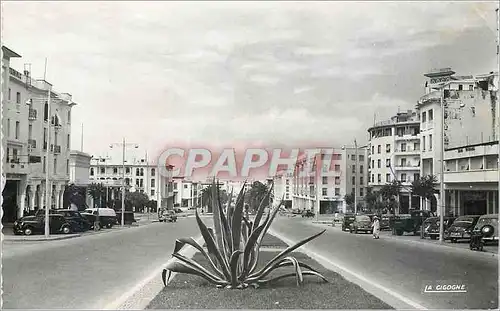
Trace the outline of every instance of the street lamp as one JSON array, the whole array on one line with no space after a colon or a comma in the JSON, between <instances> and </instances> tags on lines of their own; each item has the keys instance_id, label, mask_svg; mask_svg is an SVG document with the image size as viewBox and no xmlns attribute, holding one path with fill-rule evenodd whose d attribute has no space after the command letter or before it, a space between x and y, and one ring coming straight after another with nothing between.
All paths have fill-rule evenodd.
<instances>
[{"instance_id":1,"label":"street lamp","mask_svg":"<svg viewBox=\"0 0 500 311\"><path fill-rule=\"evenodd\" d=\"M122 209L121 218L121 226L124 227L124 223L125 205L125 150L126 146L132 146L136 149L138 148L138 144L128 143L125 142L125 138L124 137L122 143L116 143L110 144L110 148L113 148L113 146L121 146L122 148L122 201L121 199L122 206L121 211ZM134 189L135 192L135 188L131 188L130 190Z\"/></svg>"},{"instance_id":2,"label":"street lamp","mask_svg":"<svg viewBox=\"0 0 500 311\"><path fill-rule=\"evenodd\" d=\"M358 140L354 139L355 153L355 164L354 177L355 181L354 186L355 191L354 192L354 208L355 216L357 213L357 195L358 191L357 180L358 162L358 152L357 141Z\"/></svg>"}]
</instances>

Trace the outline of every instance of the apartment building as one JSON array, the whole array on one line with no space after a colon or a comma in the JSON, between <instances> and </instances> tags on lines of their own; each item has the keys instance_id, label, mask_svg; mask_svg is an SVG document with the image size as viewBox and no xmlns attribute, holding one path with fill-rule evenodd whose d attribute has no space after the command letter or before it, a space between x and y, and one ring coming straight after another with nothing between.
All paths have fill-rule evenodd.
<instances>
[{"instance_id":1,"label":"apartment building","mask_svg":"<svg viewBox=\"0 0 500 311\"><path fill-rule=\"evenodd\" d=\"M356 147L344 147L330 155L323 152L314 157L299 157L292 179L293 180L292 195L292 208L297 209L318 211L318 205L320 214L330 214L338 211L347 212L347 206L345 202L345 194L356 194L359 204L363 205L363 199L366 189L368 175L367 164L367 147ZM320 176L318 166L323 171L329 170L334 176ZM301 171L310 171L319 172L313 176L302 176ZM331 157L329 167L326 160ZM356 154L359 158L356 162Z\"/></svg>"},{"instance_id":2,"label":"apartment building","mask_svg":"<svg viewBox=\"0 0 500 311\"><path fill-rule=\"evenodd\" d=\"M274 184L274 189L273 193L275 200L281 200L283 197L283 203L286 208L292 208L293 186L294 178L293 173L290 173L284 170L277 172L276 176L273 178Z\"/></svg>"},{"instance_id":3,"label":"apartment building","mask_svg":"<svg viewBox=\"0 0 500 311\"><path fill-rule=\"evenodd\" d=\"M378 122L368 129L369 137L369 142L368 147L369 153L368 157L369 173L369 185L373 190L378 191L386 184L396 180L400 181L402 185L400 199L399 213L407 213L410 208L420 208L420 198L412 195L411 188L411 183L415 180L420 178L421 162L420 156L421 150L421 139L419 113L409 110L404 112L399 112L388 120ZM424 137L422 143L426 146ZM427 146L432 149L432 144Z\"/></svg>"},{"instance_id":4,"label":"apartment building","mask_svg":"<svg viewBox=\"0 0 500 311\"><path fill-rule=\"evenodd\" d=\"M52 84L46 81L32 78L28 65L22 73L11 67L11 59L22 57L7 47L2 46L3 55L2 60L3 87L2 91L4 95L2 99L3 114L2 123L4 131L2 146L5 153L3 168L5 176L4 198L3 209L4 213L3 222L12 222L16 219L23 216L26 211L32 211L43 207L47 204L45 195L47 186L50 190L50 200L52 208L62 208L64 190L70 178L70 165L71 109L75 105L70 94L54 92ZM47 168L49 175L49 186L45 182ZM47 159L47 149L49 153Z\"/></svg>"},{"instance_id":5,"label":"apartment building","mask_svg":"<svg viewBox=\"0 0 500 311\"><path fill-rule=\"evenodd\" d=\"M147 156L142 157L132 156L125 159L125 161L121 158L119 159L109 156L92 156L90 165L89 180L90 183L102 184L106 189L106 196L108 200L121 199L122 183L123 177L125 182L126 191L133 189L146 194L150 200L156 200L161 207L173 208L174 202L174 193L173 182L171 174L167 176L161 176L156 163L148 161ZM172 168L167 168L167 172L171 172Z\"/></svg>"},{"instance_id":6,"label":"apartment building","mask_svg":"<svg viewBox=\"0 0 500 311\"><path fill-rule=\"evenodd\" d=\"M183 177L174 177L173 180L174 206L183 209L187 209L199 206L201 203L201 197L203 185L201 182L191 180L187 178Z\"/></svg>"},{"instance_id":7,"label":"apartment building","mask_svg":"<svg viewBox=\"0 0 500 311\"><path fill-rule=\"evenodd\" d=\"M89 176L90 178L90 163L92 158L90 154L75 150L71 150L70 153L70 178L69 182L74 185L84 187L89 185L90 181Z\"/></svg>"},{"instance_id":8,"label":"apartment building","mask_svg":"<svg viewBox=\"0 0 500 311\"><path fill-rule=\"evenodd\" d=\"M498 72L473 76L456 76L454 71L448 68L431 71L425 75L428 79L426 83L425 95L420 98L417 105L421 120L422 158L421 175L434 174L440 181L441 138L444 134L444 149L445 165L444 169L445 203L445 213L454 215L498 213L499 200L498 195L498 147L499 135L496 125L496 109L498 109ZM432 205L430 209L434 210L436 206Z\"/></svg>"}]
</instances>

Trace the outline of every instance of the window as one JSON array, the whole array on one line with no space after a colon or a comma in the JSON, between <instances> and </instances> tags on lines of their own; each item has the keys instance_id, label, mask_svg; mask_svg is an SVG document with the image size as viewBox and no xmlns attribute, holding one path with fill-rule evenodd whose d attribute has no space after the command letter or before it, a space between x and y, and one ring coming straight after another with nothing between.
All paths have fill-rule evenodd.
<instances>
[{"instance_id":1,"label":"window","mask_svg":"<svg viewBox=\"0 0 500 311\"><path fill-rule=\"evenodd\" d=\"M144 176L144 170L142 167L140 170L141 176Z\"/></svg>"},{"instance_id":2,"label":"window","mask_svg":"<svg viewBox=\"0 0 500 311\"><path fill-rule=\"evenodd\" d=\"M420 146L419 143L414 143L414 146L413 147L415 151L419 151L420 150Z\"/></svg>"},{"instance_id":3,"label":"window","mask_svg":"<svg viewBox=\"0 0 500 311\"><path fill-rule=\"evenodd\" d=\"M139 179L136 179L136 187L139 187Z\"/></svg>"},{"instance_id":4,"label":"window","mask_svg":"<svg viewBox=\"0 0 500 311\"><path fill-rule=\"evenodd\" d=\"M362 175L360 178L360 185L364 185L364 178Z\"/></svg>"},{"instance_id":5,"label":"window","mask_svg":"<svg viewBox=\"0 0 500 311\"><path fill-rule=\"evenodd\" d=\"M414 173L413 178L415 180L419 180L420 178L420 174L418 173Z\"/></svg>"},{"instance_id":6,"label":"window","mask_svg":"<svg viewBox=\"0 0 500 311\"><path fill-rule=\"evenodd\" d=\"M474 88L473 85L469 85L469 91L473 91Z\"/></svg>"},{"instance_id":7,"label":"window","mask_svg":"<svg viewBox=\"0 0 500 311\"><path fill-rule=\"evenodd\" d=\"M101 174L105 174L105 168L101 168L100 171Z\"/></svg>"},{"instance_id":8,"label":"window","mask_svg":"<svg viewBox=\"0 0 500 311\"><path fill-rule=\"evenodd\" d=\"M173 183L173 189L176 190L177 190L178 187L177 183Z\"/></svg>"},{"instance_id":9,"label":"window","mask_svg":"<svg viewBox=\"0 0 500 311\"><path fill-rule=\"evenodd\" d=\"M387 173L386 176L386 182L390 182L391 181L391 177L390 173Z\"/></svg>"},{"instance_id":10,"label":"window","mask_svg":"<svg viewBox=\"0 0 500 311\"><path fill-rule=\"evenodd\" d=\"M117 174L118 172L118 168L113 168L113 174Z\"/></svg>"},{"instance_id":11,"label":"window","mask_svg":"<svg viewBox=\"0 0 500 311\"><path fill-rule=\"evenodd\" d=\"M351 157L352 161L356 161L356 155L351 155Z\"/></svg>"},{"instance_id":12,"label":"window","mask_svg":"<svg viewBox=\"0 0 500 311\"><path fill-rule=\"evenodd\" d=\"M53 170L54 174L57 174L57 159L54 159L54 166Z\"/></svg>"},{"instance_id":13,"label":"window","mask_svg":"<svg viewBox=\"0 0 500 311\"><path fill-rule=\"evenodd\" d=\"M10 123L10 119L7 119L7 137L10 137L10 127L11 129Z\"/></svg>"},{"instance_id":14,"label":"window","mask_svg":"<svg viewBox=\"0 0 500 311\"><path fill-rule=\"evenodd\" d=\"M290 180L287 179L286 181L286 185L289 185Z\"/></svg>"},{"instance_id":15,"label":"window","mask_svg":"<svg viewBox=\"0 0 500 311\"><path fill-rule=\"evenodd\" d=\"M69 160L66 160L66 174L69 174Z\"/></svg>"},{"instance_id":16,"label":"window","mask_svg":"<svg viewBox=\"0 0 500 311\"><path fill-rule=\"evenodd\" d=\"M16 121L15 128L15 139L19 139L19 138L20 122L18 121Z\"/></svg>"},{"instance_id":17,"label":"window","mask_svg":"<svg viewBox=\"0 0 500 311\"><path fill-rule=\"evenodd\" d=\"M390 153L391 151L391 145L390 144L386 144L386 153Z\"/></svg>"},{"instance_id":18,"label":"window","mask_svg":"<svg viewBox=\"0 0 500 311\"><path fill-rule=\"evenodd\" d=\"M406 158L401 158L400 165L401 167L405 167L407 165Z\"/></svg>"},{"instance_id":19,"label":"window","mask_svg":"<svg viewBox=\"0 0 500 311\"><path fill-rule=\"evenodd\" d=\"M12 153L12 155L14 160L18 163L19 159L18 158L18 149L14 148L12 150L13 155Z\"/></svg>"},{"instance_id":20,"label":"window","mask_svg":"<svg viewBox=\"0 0 500 311\"><path fill-rule=\"evenodd\" d=\"M151 176L154 177L155 175L155 170L153 167L151 170Z\"/></svg>"},{"instance_id":21,"label":"window","mask_svg":"<svg viewBox=\"0 0 500 311\"><path fill-rule=\"evenodd\" d=\"M140 176L140 172L139 168L136 168L136 176Z\"/></svg>"},{"instance_id":22,"label":"window","mask_svg":"<svg viewBox=\"0 0 500 311\"><path fill-rule=\"evenodd\" d=\"M28 133L28 139L32 139L32 124L29 124Z\"/></svg>"},{"instance_id":23,"label":"window","mask_svg":"<svg viewBox=\"0 0 500 311\"><path fill-rule=\"evenodd\" d=\"M57 133L54 133L54 145L58 145L58 137Z\"/></svg>"},{"instance_id":24,"label":"window","mask_svg":"<svg viewBox=\"0 0 500 311\"><path fill-rule=\"evenodd\" d=\"M459 92L460 91L463 90L463 85L459 84L458 87Z\"/></svg>"},{"instance_id":25,"label":"window","mask_svg":"<svg viewBox=\"0 0 500 311\"><path fill-rule=\"evenodd\" d=\"M430 134L429 137L429 150L432 150L433 148L432 138L432 134Z\"/></svg>"},{"instance_id":26,"label":"window","mask_svg":"<svg viewBox=\"0 0 500 311\"><path fill-rule=\"evenodd\" d=\"M141 188L144 187L144 180L142 179L140 179L140 186Z\"/></svg>"},{"instance_id":27,"label":"window","mask_svg":"<svg viewBox=\"0 0 500 311\"><path fill-rule=\"evenodd\" d=\"M130 179L129 178L125 178L125 183L126 185L130 185Z\"/></svg>"},{"instance_id":28,"label":"window","mask_svg":"<svg viewBox=\"0 0 500 311\"><path fill-rule=\"evenodd\" d=\"M386 159L386 167L390 167L391 165L391 160L390 159Z\"/></svg>"},{"instance_id":29,"label":"window","mask_svg":"<svg viewBox=\"0 0 500 311\"><path fill-rule=\"evenodd\" d=\"M359 161L362 161L360 162L364 161L364 155L359 155Z\"/></svg>"},{"instance_id":30,"label":"window","mask_svg":"<svg viewBox=\"0 0 500 311\"><path fill-rule=\"evenodd\" d=\"M11 100L11 88L9 88L8 91L8 100Z\"/></svg>"},{"instance_id":31,"label":"window","mask_svg":"<svg viewBox=\"0 0 500 311\"><path fill-rule=\"evenodd\" d=\"M68 111L67 116L67 122L70 123L71 123L71 111Z\"/></svg>"},{"instance_id":32,"label":"window","mask_svg":"<svg viewBox=\"0 0 500 311\"><path fill-rule=\"evenodd\" d=\"M184 189L187 189L188 187L188 185L186 184L184 184Z\"/></svg>"},{"instance_id":33,"label":"window","mask_svg":"<svg viewBox=\"0 0 500 311\"><path fill-rule=\"evenodd\" d=\"M155 179L151 179L151 187L154 188L155 186Z\"/></svg>"},{"instance_id":34,"label":"window","mask_svg":"<svg viewBox=\"0 0 500 311\"><path fill-rule=\"evenodd\" d=\"M70 134L68 134L67 137L67 149L70 149Z\"/></svg>"},{"instance_id":35,"label":"window","mask_svg":"<svg viewBox=\"0 0 500 311\"><path fill-rule=\"evenodd\" d=\"M356 179L354 175L352 178L352 184L355 185L356 181Z\"/></svg>"},{"instance_id":36,"label":"window","mask_svg":"<svg viewBox=\"0 0 500 311\"><path fill-rule=\"evenodd\" d=\"M48 121L48 104L49 103L45 102L44 107L44 121Z\"/></svg>"},{"instance_id":37,"label":"window","mask_svg":"<svg viewBox=\"0 0 500 311\"><path fill-rule=\"evenodd\" d=\"M360 188L359 195L359 196L363 197L364 195L363 188Z\"/></svg>"},{"instance_id":38,"label":"window","mask_svg":"<svg viewBox=\"0 0 500 311\"><path fill-rule=\"evenodd\" d=\"M362 165L360 165L360 173L363 173L364 171L364 166Z\"/></svg>"},{"instance_id":39,"label":"window","mask_svg":"<svg viewBox=\"0 0 500 311\"><path fill-rule=\"evenodd\" d=\"M340 185L340 177L336 176L335 179L335 185Z\"/></svg>"},{"instance_id":40,"label":"window","mask_svg":"<svg viewBox=\"0 0 500 311\"><path fill-rule=\"evenodd\" d=\"M44 156L43 159L43 173L46 173L46 165L47 167L46 162L47 164L46 160L46 156Z\"/></svg>"},{"instance_id":41,"label":"window","mask_svg":"<svg viewBox=\"0 0 500 311\"><path fill-rule=\"evenodd\" d=\"M381 174L378 174L377 178L379 183L381 182Z\"/></svg>"},{"instance_id":42,"label":"window","mask_svg":"<svg viewBox=\"0 0 500 311\"><path fill-rule=\"evenodd\" d=\"M401 182L406 182L406 178L407 178L405 173L402 173L401 176Z\"/></svg>"},{"instance_id":43,"label":"window","mask_svg":"<svg viewBox=\"0 0 500 311\"><path fill-rule=\"evenodd\" d=\"M375 182L374 174L372 174L371 177L372 182Z\"/></svg>"},{"instance_id":44,"label":"window","mask_svg":"<svg viewBox=\"0 0 500 311\"><path fill-rule=\"evenodd\" d=\"M287 186L286 187L286 192L289 192L289 188L291 187Z\"/></svg>"},{"instance_id":45,"label":"window","mask_svg":"<svg viewBox=\"0 0 500 311\"><path fill-rule=\"evenodd\" d=\"M406 143L402 143L401 146L401 151L406 151Z\"/></svg>"},{"instance_id":46,"label":"window","mask_svg":"<svg viewBox=\"0 0 500 311\"><path fill-rule=\"evenodd\" d=\"M377 167L380 168L381 168L381 159L378 159L377 162Z\"/></svg>"},{"instance_id":47,"label":"window","mask_svg":"<svg viewBox=\"0 0 500 311\"><path fill-rule=\"evenodd\" d=\"M322 195L325 196L327 195L327 188L322 188Z\"/></svg>"},{"instance_id":48,"label":"window","mask_svg":"<svg viewBox=\"0 0 500 311\"><path fill-rule=\"evenodd\" d=\"M130 169L128 166L125 170L126 174L130 174Z\"/></svg>"},{"instance_id":49,"label":"window","mask_svg":"<svg viewBox=\"0 0 500 311\"><path fill-rule=\"evenodd\" d=\"M354 165L352 165L352 173L356 173L356 166Z\"/></svg>"},{"instance_id":50,"label":"window","mask_svg":"<svg viewBox=\"0 0 500 311\"><path fill-rule=\"evenodd\" d=\"M426 117L426 112L422 112L422 116L421 117L422 123L423 123L427 122Z\"/></svg>"},{"instance_id":51,"label":"window","mask_svg":"<svg viewBox=\"0 0 500 311\"><path fill-rule=\"evenodd\" d=\"M378 145L378 154L382 153L381 152L381 145Z\"/></svg>"},{"instance_id":52,"label":"window","mask_svg":"<svg viewBox=\"0 0 500 311\"><path fill-rule=\"evenodd\" d=\"M340 165L335 165L335 171L338 171L336 172L340 171Z\"/></svg>"},{"instance_id":53,"label":"window","mask_svg":"<svg viewBox=\"0 0 500 311\"><path fill-rule=\"evenodd\" d=\"M155 195L155 191L153 188L151 191L151 196L154 196Z\"/></svg>"},{"instance_id":54,"label":"window","mask_svg":"<svg viewBox=\"0 0 500 311\"><path fill-rule=\"evenodd\" d=\"M356 195L356 193L355 188L352 188L351 193L351 194Z\"/></svg>"},{"instance_id":55,"label":"window","mask_svg":"<svg viewBox=\"0 0 500 311\"><path fill-rule=\"evenodd\" d=\"M328 177L322 177L322 184L327 184L328 182Z\"/></svg>"},{"instance_id":56,"label":"window","mask_svg":"<svg viewBox=\"0 0 500 311\"><path fill-rule=\"evenodd\" d=\"M371 154L374 154L374 146L371 146Z\"/></svg>"},{"instance_id":57,"label":"window","mask_svg":"<svg viewBox=\"0 0 500 311\"><path fill-rule=\"evenodd\" d=\"M335 190L335 196L339 196L340 194L340 188L335 188L334 192Z\"/></svg>"},{"instance_id":58,"label":"window","mask_svg":"<svg viewBox=\"0 0 500 311\"><path fill-rule=\"evenodd\" d=\"M18 92L16 94L16 103L19 104L21 103L21 94L22 93Z\"/></svg>"},{"instance_id":59,"label":"window","mask_svg":"<svg viewBox=\"0 0 500 311\"><path fill-rule=\"evenodd\" d=\"M94 168L91 168L90 171L90 175L93 176L94 176Z\"/></svg>"}]
</instances>

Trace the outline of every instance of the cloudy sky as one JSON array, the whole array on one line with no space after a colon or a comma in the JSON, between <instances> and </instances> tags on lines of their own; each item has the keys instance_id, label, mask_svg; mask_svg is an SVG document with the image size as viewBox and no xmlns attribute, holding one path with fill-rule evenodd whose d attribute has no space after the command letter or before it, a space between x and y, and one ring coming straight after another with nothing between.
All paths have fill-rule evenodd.
<instances>
[{"instance_id":1,"label":"cloudy sky","mask_svg":"<svg viewBox=\"0 0 500 311\"><path fill-rule=\"evenodd\" d=\"M22 70L24 63L31 63L33 77L43 77L44 59L48 58L47 78L58 91L71 93L78 104L73 111L72 143L75 149L80 147L80 126L84 123L84 150L92 154L107 149L110 142L120 142L123 136L152 153L172 143L277 144L309 144L313 142L327 146L349 145L356 136L359 142L367 142L366 128L373 123L375 112L377 120L385 119L400 110L412 109L424 89L424 73L432 68L451 67L460 74L486 73L495 70L495 2L423 2L407 3L373 2L369 3L337 2L294 3L280 2L179 3L169 2L7 2L2 3L3 43L24 57L13 62L13 67Z\"/></svg>"}]
</instances>

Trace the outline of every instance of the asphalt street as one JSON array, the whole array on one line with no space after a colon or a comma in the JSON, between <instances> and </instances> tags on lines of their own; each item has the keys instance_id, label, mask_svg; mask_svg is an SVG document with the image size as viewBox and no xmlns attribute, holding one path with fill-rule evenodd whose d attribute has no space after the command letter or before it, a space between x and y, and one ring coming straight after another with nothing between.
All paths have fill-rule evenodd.
<instances>
[{"instance_id":1,"label":"asphalt street","mask_svg":"<svg viewBox=\"0 0 500 311\"><path fill-rule=\"evenodd\" d=\"M126 292L157 268L169 260L173 251L175 239L181 237L195 237L199 235L194 218L179 218L178 223L158 223L101 234L85 236L67 240L34 242L4 242L2 249L3 253L3 308L40 309L100 309Z\"/></svg>"},{"instance_id":2,"label":"asphalt street","mask_svg":"<svg viewBox=\"0 0 500 311\"><path fill-rule=\"evenodd\" d=\"M277 217L271 228L278 233L297 241L319 232L325 228L329 228L323 235L307 244L308 249L326 257L348 269L362 275L367 278L390 290L410 299L429 309L498 309L498 258L490 254L480 253L445 246L427 245L423 243L410 243L406 240L381 236L380 240L374 240L370 234L351 234L336 228L311 224L311 220L299 218ZM467 293L423 293L424 286L428 284L436 284L436 282L452 284L465 284L467 288Z\"/></svg>"}]
</instances>

